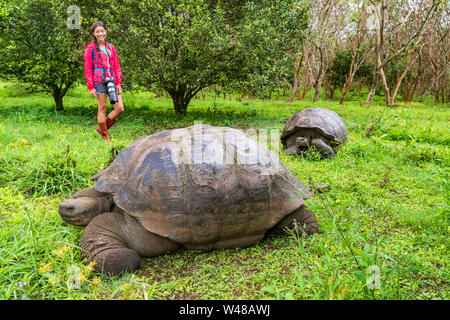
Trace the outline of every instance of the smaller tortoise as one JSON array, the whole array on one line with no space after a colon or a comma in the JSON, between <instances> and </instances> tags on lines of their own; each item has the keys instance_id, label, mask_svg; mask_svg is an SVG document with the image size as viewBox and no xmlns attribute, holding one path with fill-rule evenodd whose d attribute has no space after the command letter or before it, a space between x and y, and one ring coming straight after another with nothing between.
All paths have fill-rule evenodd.
<instances>
[{"instance_id":1,"label":"smaller tortoise","mask_svg":"<svg viewBox=\"0 0 450 320\"><path fill-rule=\"evenodd\" d=\"M207 250L250 246L260 241L268 230L290 228L309 234L318 232L318 225L314 213L306 208L304 200L312 194L284 165L274 153L236 129L202 125L197 131L196 126L164 131L140 138L120 152L110 167L92 177L96 182L94 188L87 188L80 191L59 205L59 213L65 222L75 225L87 226L81 239L82 256L89 262L96 262L94 270L114 274L135 270L140 266L141 256L151 257L173 251L181 247L197 250Z\"/></svg>"},{"instance_id":2,"label":"smaller tortoise","mask_svg":"<svg viewBox=\"0 0 450 320\"><path fill-rule=\"evenodd\" d=\"M348 132L344 123L336 112L326 109L318 107L312 107L300 111L290 118L283 131L281 138L283 146L283 153L290 155L302 153L311 146L315 146L322 156L330 158L335 154L332 148L346 141L348 137Z\"/></svg>"}]
</instances>

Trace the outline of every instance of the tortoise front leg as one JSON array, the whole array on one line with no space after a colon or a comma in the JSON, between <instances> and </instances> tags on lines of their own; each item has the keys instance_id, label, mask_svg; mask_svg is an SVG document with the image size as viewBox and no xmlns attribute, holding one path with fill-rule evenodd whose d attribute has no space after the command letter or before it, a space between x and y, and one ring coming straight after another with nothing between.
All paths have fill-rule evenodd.
<instances>
[{"instance_id":1,"label":"tortoise front leg","mask_svg":"<svg viewBox=\"0 0 450 320\"><path fill-rule=\"evenodd\" d=\"M170 240L163 238L144 229L136 219L128 215L115 212L108 212L95 217L88 225L83 233L80 245L82 249L82 257L86 259L87 263L96 262L94 270L98 272L104 272L110 275L116 275L134 271L140 267L141 261L140 255L145 256L153 256L176 250L180 246Z\"/></svg>"},{"instance_id":2,"label":"tortoise front leg","mask_svg":"<svg viewBox=\"0 0 450 320\"><path fill-rule=\"evenodd\" d=\"M321 139L320 138L316 138L311 141L311 145L315 146L324 157L332 158L334 156L334 152L331 147L327 144Z\"/></svg>"},{"instance_id":3,"label":"tortoise front leg","mask_svg":"<svg viewBox=\"0 0 450 320\"><path fill-rule=\"evenodd\" d=\"M300 235L305 234L310 235L318 232L318 223L315 214L311 211L306 208L307 207L303 205L292 213L281 220L279 222L274 228L278 230L283 230L287 229L296 231Z\"/></svg>"}]
</instances>

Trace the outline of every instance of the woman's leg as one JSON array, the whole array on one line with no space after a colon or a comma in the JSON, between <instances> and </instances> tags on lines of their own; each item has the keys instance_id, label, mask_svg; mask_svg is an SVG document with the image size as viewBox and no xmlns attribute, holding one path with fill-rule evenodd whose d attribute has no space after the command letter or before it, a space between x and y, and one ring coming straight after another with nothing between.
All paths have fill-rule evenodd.
<instances>
[{"instance_id":1,"label":"woman's leg","mask_svg":"<svg viewBox=\"0 0 450 320\"><path fill-rule=\"evenodd\" d=\"M124 111L124 106L122 96L121 94L118 94L118 102L114 104L114 110L108 115L108 119L113 120Z\"/></svg>"},{"instance_id":2,"label":"woman's leg","mask_svg":"<svg viewBox=\"0 0 450 320\"><path fill-rule=\"evenodd\" d=\"M107 94L97 94L98 111L97 118L97 122L100 123L104 122L106 121L107 103L108 103L107 98Z\"/></svg>"},{"instance_id":3,"label":"woman's leg","mask_svg":"<svg viewBox=\"0 0 450 320\"><path fill-rule=\"evenodd\" d=\"M106 94L98 94L97 97L98 108L97 121L99 125L96 129L97 132L101 135L103 139L107 141L111 141L111 139L109 138L106 121L107 103L108 103Z\"/></svg>"}]
</instances>

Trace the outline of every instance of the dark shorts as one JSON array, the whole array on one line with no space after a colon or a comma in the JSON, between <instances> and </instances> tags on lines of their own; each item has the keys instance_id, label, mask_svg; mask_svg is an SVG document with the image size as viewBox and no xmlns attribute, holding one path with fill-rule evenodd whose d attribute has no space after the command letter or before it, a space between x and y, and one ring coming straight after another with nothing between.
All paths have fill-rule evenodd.
<instances>
[{"instance_id":1,"label":"dark shorts","mask_svg":"<svg viewBox=\"0 0 450 320\"><path fill-rule=\"evenodd\" d=\"M96 90L97 94L107 94L107 90L106 86L102 83L98 82L94 82L94 86Z\"/></svg>"}]
</instances>

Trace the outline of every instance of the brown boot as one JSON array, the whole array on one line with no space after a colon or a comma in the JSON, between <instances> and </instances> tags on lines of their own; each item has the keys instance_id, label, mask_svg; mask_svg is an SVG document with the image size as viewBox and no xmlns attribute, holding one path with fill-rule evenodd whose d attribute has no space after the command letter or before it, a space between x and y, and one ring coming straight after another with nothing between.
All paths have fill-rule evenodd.
<instances>
[{"instance_id":1,"label":"brown boot","mask_svg":"<svg viewBox=\"0 0 450 320\"><path fill-rule=\"evenodd\" d=\"M101 122L103 123L98 123L99 125L100 126L96 128L96 130L102 137L105 141L111 141L111 140L108 134L108 130L107 127L106 122Z\"/></svg>"},{"instance_id":2,"label":"brown boot","mask_svg":"<svg viewBox=\"0 0 450 320\"><path fill-rule=\"evenodd\" d=\"M113 120L108 117L106 117L106 123L107 129L110 129L116 122L116 120ZM98 128L97 126L96 130L101 136L101 131L99 126Z\"/></svg>"},{"instance_id":3,"label":"brown boot","mask_svg":"<svg viewBox=\"0 0 450 320\"><path fill-rule=\"evenodd\" d=\"M107 129L110 129L116 122L116 120L112 119L111 119L108 117L106 117L106 121Z\"/></svg>"}]
</instances>

